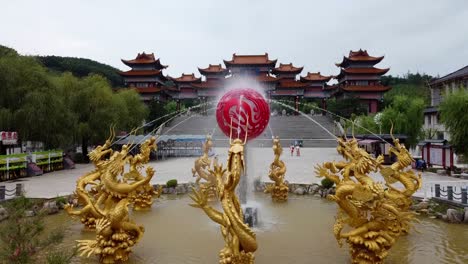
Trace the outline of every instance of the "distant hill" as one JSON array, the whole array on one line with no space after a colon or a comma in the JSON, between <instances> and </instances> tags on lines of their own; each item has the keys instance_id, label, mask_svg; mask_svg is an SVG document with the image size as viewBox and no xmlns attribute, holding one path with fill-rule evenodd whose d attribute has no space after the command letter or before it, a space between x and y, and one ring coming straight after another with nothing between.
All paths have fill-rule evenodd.
<instances>
[{"instance_id":1,"label":"distant hill","mask_svg":"<svg viewBox=\"0 0 468 264\"><path fill-rule=\"evenodd\" d=\"M110 82L113 87L122 87L124 84L122 77L118 73L119 70L111 66L94 61L89 59L81 58L68 57L52 56L36 56L37 60L50 70L62 73L63 72L71 72L75 76L80 77L84 77L92 73L99 74L107 78Z\"/></svg>"}]
</instances>

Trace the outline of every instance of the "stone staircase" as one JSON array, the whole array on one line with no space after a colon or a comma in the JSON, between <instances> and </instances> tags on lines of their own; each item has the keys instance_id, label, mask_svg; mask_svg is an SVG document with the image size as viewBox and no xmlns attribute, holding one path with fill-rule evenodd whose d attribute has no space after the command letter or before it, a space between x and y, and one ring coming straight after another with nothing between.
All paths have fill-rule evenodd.
<instances>
[{"instance_id":1,"label":"stone staircase","mask_svg":"<svg viewBox=\"0 0 468 264\"><path fill-rule=\"evenodd\" d=\"M269 124L269 128L265 129L262 135L251 142L251 145L257 146L271 147L271 140L272 136L279 136L282 142L283 147L287 147L296 140L303 140L303 147L336 147L336 142L332 136L317 124L303 116L271 116ZM170 134L179 135L184 134L203 135L208 133L213 134L214 143L221 147L228 144L228 139L220 130L217 125L215 115L203 116L193 115L191 116L182 116L174 119L162 130L162 134ZM316 115L318 116L308 116L333 134L336 134L333 122L329 117Z\"/></svg>"}]
</instances>

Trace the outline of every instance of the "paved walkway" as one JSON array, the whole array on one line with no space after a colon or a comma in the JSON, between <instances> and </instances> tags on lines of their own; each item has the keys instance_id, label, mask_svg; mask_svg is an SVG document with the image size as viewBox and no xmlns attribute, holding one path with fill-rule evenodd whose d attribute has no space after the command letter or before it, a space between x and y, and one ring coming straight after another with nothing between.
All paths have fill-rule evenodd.
<instances>
[{"instance_id":1,"label":"paved walkway","mask_svg":"<svg viewBox=\"0 0 468 264\"><path fill-rule=\"evenodd\" d=\"M63 195L71 194L75 188L77 178L94 169L92 165L87 165L77 164L76 169L59 171L45 174L41 176L24 178L14 181L0 182L0 185L6 185L7 190L15 188L16 183L23 183L26 194L26 196L33 198L51 198ZM287 166L287 170L285 179L292 183L319 183L321 179L316 177L314 173L314 166L322 162L342 159L336 152L335 148L305 148L301 149L301 157L291 156L289 150L285 147L282 157ZM154 161L149 163L156 171L151 183L156 184L166 183L169 179L176 179L181 183L194 181L191 171L196 157L189 158L173 158L161 161ZM251 148L246 150L246 158L248 166L247 170L250 177L259 178L263 181L269 181L268 174L269 166L273 159L273 153L271 148ZM448 181L461 184L468 185L468 180L462 180L461 179L424 172L423 175L423 182L444 181ZM225 164L227 159L227 148L215 148L215 152L218 157L220 163ZM415 195L423 197L431 187L426 184L425 189L420 191ZM380 175L372 175L376 180L383 181Z\"/></svg>"}]
</instances>

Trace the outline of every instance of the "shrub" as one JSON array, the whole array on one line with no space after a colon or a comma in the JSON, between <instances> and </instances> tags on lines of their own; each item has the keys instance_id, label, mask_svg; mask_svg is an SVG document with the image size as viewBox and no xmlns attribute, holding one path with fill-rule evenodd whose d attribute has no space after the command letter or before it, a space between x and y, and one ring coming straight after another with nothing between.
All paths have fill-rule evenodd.
<instances>
[{"instance_id":1,"label":"shrub","mask_svg":"<svg viewBox=\"0 0 468 264\"><path fill-rule=\"evenodd\" d=\"M56 199L56 203L59 205L64 205L68 203L67 199L66 198L62 196L63 197L57 197Z\"/></svg>"},{"instance_id":2,"label":"shrub","mask_svg":"<svg viewBox=\"0 0 468 264\"><path fill-rule=\"evenodd\" d=\"M168 181L167 180L166 187L170 188L175 187L178 185L177 179L172 179Z\"/></svg>"},{"instance_id":3,"label":"shrub","mask_svg":"<svg viewBox=\"0 0 468 264\"><path fill-rule=\"evenodd\" d=\"M327 189L328 189L334 186L334 182L331 180L327 178L323 178L325 179L322 179L321 183L322 187L326 188Z\"/></svg>"},{"instance_id":4,"label":"shrub","mask_svg":"<svg viewBox=\"0 0 468 264\"><path fill-rule=\"evenodd\" d=\"M4 221L0 227L0 259L9 261L0 263L22 264L29 263L38 263L35 254L42 250L46 251L49 247L60 243L64 236L63 231L58 229L50 232L48 236L44 237L45 226L43 220L43 214L39 214L31 217L27 217L27 211L31 210L36 206L34 201L22 196L10 200L5 203L5 207L9 214L9 218Z\"/></svg>"}]
</instances>

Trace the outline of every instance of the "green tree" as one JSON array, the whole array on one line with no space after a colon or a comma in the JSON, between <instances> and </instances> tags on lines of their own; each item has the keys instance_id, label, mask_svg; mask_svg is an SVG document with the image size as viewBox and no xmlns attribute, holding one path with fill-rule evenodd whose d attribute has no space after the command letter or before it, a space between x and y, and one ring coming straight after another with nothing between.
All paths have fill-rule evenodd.
<instances>
[{"instance_id":1,"label":"green tree","mask_svg":"<svg viewBox=\"0 0 468 264\"><path fill-rule=\"evenodd\" d=\"M430 90L427 84L434 78L431 76L426 74L422 74L418 73L414 74L409 72L403 76L382 76L381 81L383 85L391 86L393 88L384 94L384 106L390 106L395 96L402 95L406 96L410 98L422 98L427 106L430 102Z\"/></svg>"},{"instance_id":2,"label":"green tree","mask_svg":"<svg viewBox=\"0 0 468 264\"><path fill-rule=\"evenodd\" d=\"M468 90L461 88L457 92L447 95L441 103L439 108L441 120L447 130L450 134L450 142L453 146L457 154L461 154L468 158L468 116L467 112L468 108Z\"/></svg>"},{"instance_id":3,"label":"green tree","mask_svg":"<svg viewBox=\"0 0 468 264\"><path fill-rule=\"evenodd\" d=\"M114 103L118 106L119 110L124 112L119 114L119 127L123 130L129 131L133 129L142 125L142 121L148 117L149 112L149 108L144 104L141 101L140 95L136 91L132 89L124 89L118 91L114 96Z\"/></svg>"},{"instance_id":4,"label":"green tree","mask_svg":"<svg viewBox=\"0 0 468 264\"><path fill-rule=\"evenodd\" d=\"M108 79L113 87L119 87L123 86L124 82L122 77L118 74L119 70L111 66L94 61L89 59L81 58L66 57L54 56L39 56L35 58L52 72L63 73L67 72L71 72L74 76L79 77L85 77L91 74L97 74L102 76Z\"/></svg>"},{"instance_id":5,"label":"green tree","mask_svg":"<svg viewBox=\"0 0 468 264\"><path fill-rule=\"evenodd\" d=\"M409 98L405 96L399 95L394 97L394 99L391 105L383 110L381 119L382 125L382 131L389 133L393 123L393 134L404 134L408 137L406 142L410 147L414 147L418 142L422 130L423 120L423 112L425 105L424 100L420 98Z\"/></svg>"},{"instance_id":6,"label":"green tree","mask_svg":"<svg viewBox=\"0 0 468 264\"><path fill-rule=\"evenodd\" d=\"M153 121L161 117L166 115L168 113L164 107L164 103L154 100L150 102L149 107L149 120ZM154 130L156 128L166 121L169 118L162 118L157 121L152 122L150 126L146 128L147 132Z\"/></svg>"},{"instance_id":7,"label":"green tree","mask_svg":"<svg viewBox=\"0 0 468 264\"><path fill-rule=\"evenodd\" d=\"M174 101L170 101L165 104L164 109L165 109L167 113L172 113L177 111L177 103Z\"/></svg>"},{"instance_id":8,"label":"green tree","mask_svg":"<svg viewBox=\"0 0 468 264\"><path fill-rule=\"evenodd\" d=\"M361 115L356 118L355 123L356 121L355 130L355 134L366 134L373 133L378 134L379 132L379 127L376 123L374 119L374 115L368 115L370 116L365 115Z\"/></svg>"},{"instance_id":9,"label":"green tree","mask_svg":"<svg viewBox=\"0 0 468 264\"><path fill-rule=\"evenodd\" d=\"M329 111L341 117L342 117L350 119L352 114L357 115L365 114L367 113L367 109L361 103L359 98L353 96L346 98L342 99L338 99L338 100L334 98L330 100L327 101Z\"/></svg>"},{"instance_id":10,"label":"green tree","mask_svg":"<svg viewBox=\"0 0 468 264\"><path fill-rule=\"evenodd\" d=\"M106 79L98 75L91 75L77 82L78 88L72 99L72 108L77 118L77 126L76 128L77 136L80 140L82 149L83 156L86 162L89 161L87 156L88 152L88 145L100 142L105 138L109 131L110 124L118 124L119 118L119 114L126 114L122 108L123 104L116 104L110 87Z\"/></svg>"}]
</instances>

